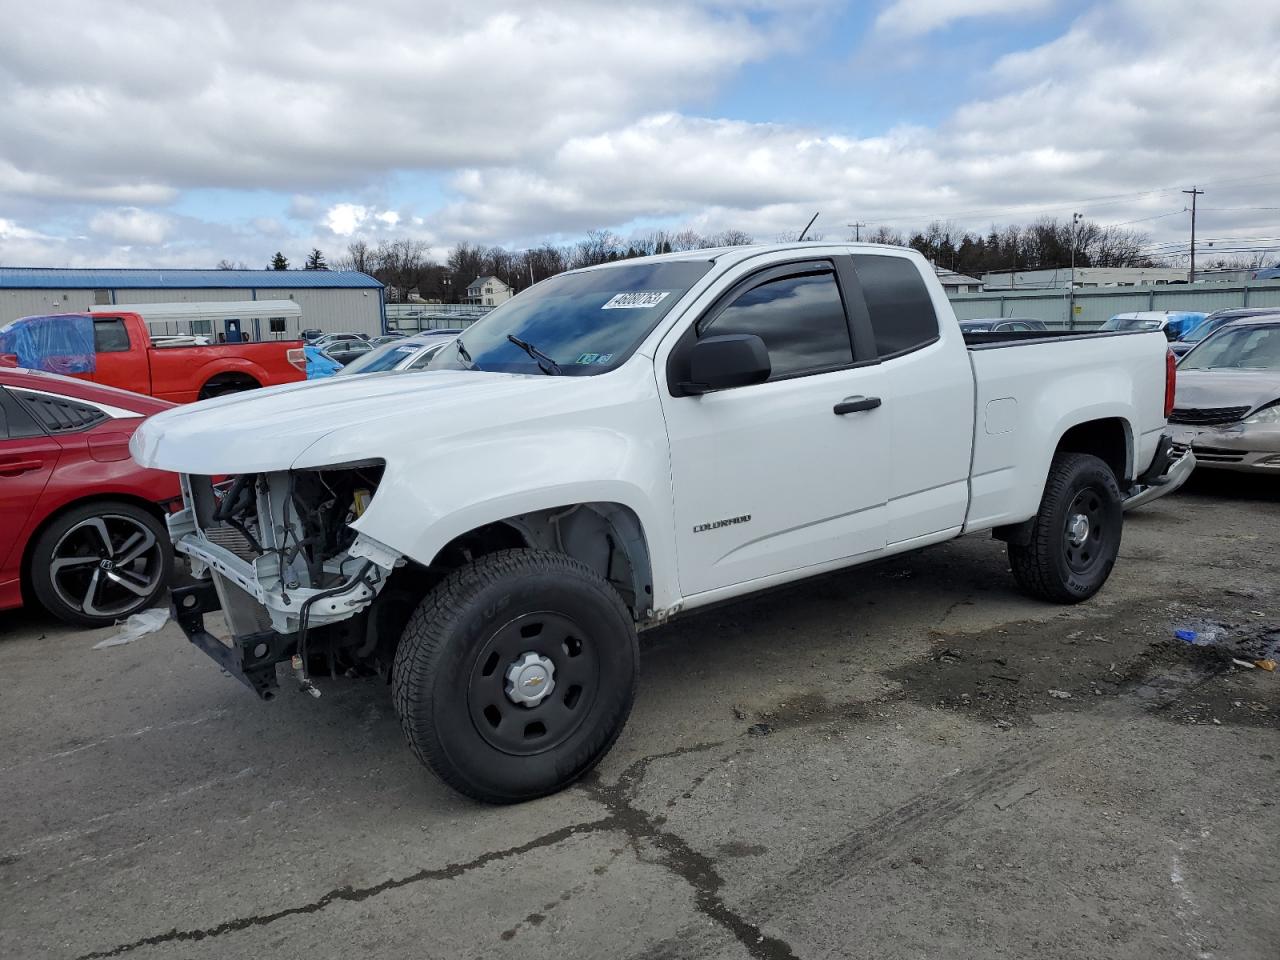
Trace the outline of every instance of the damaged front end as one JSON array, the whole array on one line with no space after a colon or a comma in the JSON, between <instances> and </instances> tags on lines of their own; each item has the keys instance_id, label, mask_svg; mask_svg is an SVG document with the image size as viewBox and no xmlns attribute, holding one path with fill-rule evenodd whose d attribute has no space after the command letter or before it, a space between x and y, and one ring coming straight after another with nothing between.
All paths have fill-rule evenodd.
<instances>
[{"instance_id":1,"label":"damaged front end","mask_svg":"<svg viewBox=\"0 0 1280 960\"><path fill-rule=\"evenodd\" d=\"M332 674L362 670L373 652L366 613L403 559L395 551L352 528L375 495L385 467L380 460L324 468L244 474L219 483L209 476L182 475L183 509L167 521L176 550L189 558L196 583L172 591L172 614L190 641L266 700L277 690L276 664L290 660L303 687L318 695L307 676L314 671ZM206 630L204 615L221 610L229 634L224 638Z\"/></svg>"}]
</instances>

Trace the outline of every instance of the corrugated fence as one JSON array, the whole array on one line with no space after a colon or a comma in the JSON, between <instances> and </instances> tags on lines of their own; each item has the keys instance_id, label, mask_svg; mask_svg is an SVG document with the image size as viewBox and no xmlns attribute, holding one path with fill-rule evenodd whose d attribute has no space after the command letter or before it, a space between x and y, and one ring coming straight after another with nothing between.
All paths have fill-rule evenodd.
<instances>
[{"instance_id":1,"label":"corrugated fence","mask_svg":"<svg viewBox=\"0 0 1280 960\"><path fill-rule=\"evenodd\" d=\"M1240 284L1161 285L1138 287L1116 287L1076 290L1074 300L1074 326L1088 328L1100 325L1117 313L1156 310L1181 310L1211 312L1222 309L1249 307L1275 307L1280 313L1280 282L1268 281ZM1040 319L1054 327L1069 327L1069 296L1066 290L1038 290L954 294L949 298L959 319L1006 317Z\"/></svg>"}]
</instances>

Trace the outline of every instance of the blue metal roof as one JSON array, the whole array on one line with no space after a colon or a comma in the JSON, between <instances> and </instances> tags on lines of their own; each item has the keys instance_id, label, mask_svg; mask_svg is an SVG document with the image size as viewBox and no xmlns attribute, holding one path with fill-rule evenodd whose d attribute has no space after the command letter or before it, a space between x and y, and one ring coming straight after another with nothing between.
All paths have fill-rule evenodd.
<instances>
[{"instance_id":1,"label":"blue metal roof","mask_svg":"<svg viewBox=\"0 0 1280 960\"><path fill-rule=\"evenodd\" d=\"M373 277L354 271L290 270L286 271L264 270L170 269L159 270L137 269L93 269L0 267L0 289L164 289L241 288L253 289L284 288L379 288L383 285Z\"/></svg>"}]
</instances>

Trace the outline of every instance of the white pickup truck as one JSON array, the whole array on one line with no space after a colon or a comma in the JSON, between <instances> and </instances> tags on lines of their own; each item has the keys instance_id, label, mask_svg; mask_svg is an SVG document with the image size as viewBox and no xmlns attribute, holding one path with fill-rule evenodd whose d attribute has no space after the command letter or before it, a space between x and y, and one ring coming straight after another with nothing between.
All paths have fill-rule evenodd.
<instances>
[{"instance_id":1,"label":"white pickup truck","mask_svg":"<svg viewBox=\"0 0 1280 960\"><path fill-rule=\"evenodd\" d=\"M318 695L312 676L378 674L388 679L405 734L418 757L451 786L482 801L514 802L559 790L595 765L617 738L632 705L638 665L636 632L698 607L979 531L1006 541L1014 578L1027 593L1056 603L1084 601L1104 584L1118 555L1124 497L1185 475L1163 433L1174 392L1174 366L1160 332L1066 335L1043 332L963 336L933 269L913 251L871 245L807 243L696 251L602 265L546 279L493 311L419 371L286 385L182 407L152 417L133 435L132 452L139 464L181 473L185 507L169 521L176 549L190 558L197 581L173 592L174 615L190 639L265 699L277 690L276 664L290 661L301 686ZM204 615L220 608L230 635L206 631Z\"/></svg>"}]
</instances>

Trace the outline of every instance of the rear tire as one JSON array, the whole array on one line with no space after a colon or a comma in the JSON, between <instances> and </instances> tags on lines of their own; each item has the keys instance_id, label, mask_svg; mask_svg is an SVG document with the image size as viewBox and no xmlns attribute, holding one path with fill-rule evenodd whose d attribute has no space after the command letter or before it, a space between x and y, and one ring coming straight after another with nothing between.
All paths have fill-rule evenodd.
<instances>
[{"instance_id":1,"label":"rear tire","mask_svg":"<svg viewBox=\"0 0 1280 960\"><path fill-rule=\"evenodd\" d=\"M449 575L425 597L406 625L392 671L393 700L404 732L416 756L448 785L467 796L489 803L515 803L560 791L591 769L610 749L623 728L633 703L638 667L638 645L632 617L614 589L585 565L561 554L522 549L490 553Z\"/></svg>"},{"instance_id":2,"label":"rear tire","mask_svg":"<svg viewBox=\"0 0 1280 960\"><path fill-rule=\"evenodd\" d=\"M1105 583L1113 569L1121 542L1123 509L1119 487L1110 466L1093 455L1063 452L1054 457L1039 510L1034 520L1028 545L1009 544L1009 560L1014 579L1023 591L1034 598L1062 604L1077 603L1092 597Z\"/></svg>"}]
</instances>

